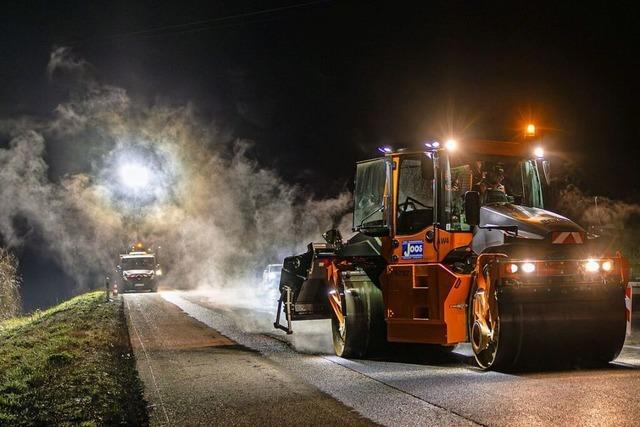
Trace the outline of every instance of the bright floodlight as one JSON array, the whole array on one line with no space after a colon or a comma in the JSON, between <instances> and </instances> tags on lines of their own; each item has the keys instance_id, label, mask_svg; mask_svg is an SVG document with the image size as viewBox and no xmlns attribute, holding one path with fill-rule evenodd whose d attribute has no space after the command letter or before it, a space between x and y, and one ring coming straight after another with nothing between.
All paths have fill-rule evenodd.
<instances>
[{"instance_id":1,"label":"bright floodlight","mask_svg":"<svg viewBox=\"0 0 640 427\"><path fill-rule=\"evenodd\" d=\"M148 168L142 165L133 163L128 163L121 166L119 170L119 176L122 183L127 187L133 190L141 189L147 186L150 180L150 172Z\"/></svg>"},{"instance_id":2,"label":"bright floodlight","mask_svg":"<svg viewBox=\"0 0 640 427\"><path fill-rule=\"evenodd\" d=\"M454 151L457 147L457 141L454 139L448 139L445 144L445 148L449 151Z\"/></svg>"}]
</instances>

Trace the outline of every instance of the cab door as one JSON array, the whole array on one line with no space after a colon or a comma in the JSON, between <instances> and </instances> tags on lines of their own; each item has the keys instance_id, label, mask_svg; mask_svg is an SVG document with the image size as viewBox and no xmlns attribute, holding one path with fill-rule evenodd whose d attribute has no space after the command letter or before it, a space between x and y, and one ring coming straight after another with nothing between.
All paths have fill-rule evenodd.
<instances>
[{"instance_id":1,"label":"cab door","mask_svg":"<svg viewBox=\"0 0 640 427\"><path fill-rule=\"evenodd\" d=\"M394 173L395 188L394 231L392 239L391 261L381 279L385 297L387 328L388 341L403 342L446 343L446 327L443 322L440 304L439 267L434 242L436 235L434 225L437 208L436 183L433 158L424 153L398 155L396 169Z\"/></svg>"}]
</instances>

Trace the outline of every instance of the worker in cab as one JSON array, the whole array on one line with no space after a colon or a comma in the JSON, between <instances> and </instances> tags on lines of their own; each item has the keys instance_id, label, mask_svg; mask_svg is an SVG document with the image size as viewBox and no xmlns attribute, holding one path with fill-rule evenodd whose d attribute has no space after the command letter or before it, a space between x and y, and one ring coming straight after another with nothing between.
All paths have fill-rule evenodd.
<instances>
[{"instance_id":1,"label":"worker in cab","mask_svg":"<svg viewBox=\"0 0 640 427\"><path fill-rule=\"evenodd\" d=\"M504 179L504 168L501 164L497 163L489 166L483 173L483 177L482 181L478 183L478 188L480 195L480 200L483 205L497 203L505 203L509 201L507 196L505 187L503 183Z\"/></svg>"}]
</instances>

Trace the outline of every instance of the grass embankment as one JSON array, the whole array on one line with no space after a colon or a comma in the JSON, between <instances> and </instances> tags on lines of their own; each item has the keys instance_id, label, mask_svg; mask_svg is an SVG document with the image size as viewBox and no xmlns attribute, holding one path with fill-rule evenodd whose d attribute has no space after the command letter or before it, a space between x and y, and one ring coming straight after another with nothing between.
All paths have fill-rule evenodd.
<instances>
[{"instance_id":1,"label":"grass embankment","mask_svg":"<svg viewBox=\"0 0 640 427\"><path fill-rule=\"evenodd\" d=\"M130 344L121 300L108 303L104 301L104 292L92 292L72 299L46 311L0 323L0 425L112 425L117 424L146 425L148 418L142 394L142 386L138 377Z\"/></svg>"}]
</instances>

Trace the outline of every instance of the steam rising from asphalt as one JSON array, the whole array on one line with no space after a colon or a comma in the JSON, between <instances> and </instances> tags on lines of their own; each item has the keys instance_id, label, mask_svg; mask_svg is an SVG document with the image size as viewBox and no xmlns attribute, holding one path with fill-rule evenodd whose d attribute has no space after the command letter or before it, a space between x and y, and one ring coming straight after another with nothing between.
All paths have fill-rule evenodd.
<instances>
[{"instance_id":1,"label":"steam rising from asphalt","mask_svg":"<svg viewBox=\"0 0 640 427\"><path fill-rule=\"evenodd\" d=\"M640 217L640 206L636 204L622 201L613 200L606 197L590 197L586 195L579 189L573 185L569 185L561 191L558 199L557 208L571 218L586 226L607 226L616 229L623 229L627 223Z\"/></svg>"},{"instance_id":2,"label":"steam rising from asphalt","mask_svg":"<svg viewBox=\"0 0 640 427\"><path fill-rule=\"evenodd\" d=\"M265 264L281 262L284 256L304 250L305 245L333 226L345 225L351 197L347 191L332 199L318 200L300 188L285 183L275 171L263 168L251 156L251 143L234 139L200 116L192 105L173 106L157 102L151 104L132 99L124 89L99 82L93 75L92 67L65 48L53 50L46 70L52 82L68 89L69 97L57 106L50 119L19 118L0 120L0 132L9 146L0 150L0 232L6 244L16 248L35 235L44 240L44 252L53 257L76 280L78 290L96 287L106 272L112 272L119 252L138 239L153 247L162 246L160 256L167 285L177 288L208 290L213 297L223 295L228 302L254 308L273 303L274 289L259 289L259 277ZM148 185L134 197L118 177L124 162L144 164L153 172Z\"/></svg>"}]
</instances>

